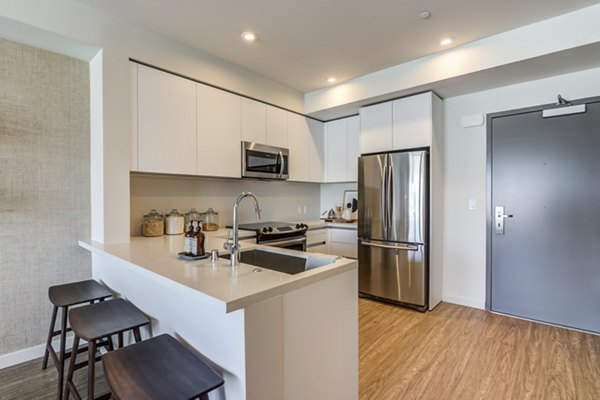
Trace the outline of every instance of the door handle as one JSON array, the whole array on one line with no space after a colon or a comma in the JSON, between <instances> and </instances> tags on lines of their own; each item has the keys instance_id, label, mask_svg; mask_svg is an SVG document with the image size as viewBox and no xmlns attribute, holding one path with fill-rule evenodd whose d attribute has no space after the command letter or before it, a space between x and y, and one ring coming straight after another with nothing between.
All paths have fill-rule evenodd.
<instances>
[{"instance_id":1,"label":"door handle","mask_svg":"<svg viewBox=\"0 0 600 400\"><path fill-rule=\"evenodd\" d=\"M495 207L494 230L495 234L502 235L504 234L504 220L507 218L513 218L513 214L505 214L505 210L504 206L497 206Z\"/></svg>"}]
</instances>

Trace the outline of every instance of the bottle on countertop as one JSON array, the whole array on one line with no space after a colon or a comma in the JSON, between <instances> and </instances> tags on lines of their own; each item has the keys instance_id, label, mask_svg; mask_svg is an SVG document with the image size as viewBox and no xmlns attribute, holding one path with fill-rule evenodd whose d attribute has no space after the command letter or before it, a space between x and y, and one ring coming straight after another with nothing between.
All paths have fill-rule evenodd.
<instances>
[{"instance_id":1,"label":"bottle on countertop","mask_svg":"<svg viewBox=\"0 0 600 400\"><path fill-rule=\"evenodd\" d=\"M165 221L165 233L168 235L174 235L183 234L185 229L184 220L183 215L179 214L176 209L172 209L172 211L166 216Z\"/></svg>"},{"instance_id":2,"label":"bottle on countertop","mask_svg":"<svg viewBox=\"0 0 600 400\"><path fill-rule=\"evenodd\" d=\"M205 254L205 235L202 231L202 225L199 223L196 229L195 236L195 244L196 244L195 248L195 252L194 256L204 256ZM192 243L192 248L194 251L194 246Z\"/></svg>"},{"instance_id":3,"label":"bottle on countertop","mask_svg":"<svg viewBox=\"0 0 600 400\"><path fill-rule=\"evenodd\" d=\"M192 243L195 239L194 222L193 219L190 223L189 229L186 233L184 239L184 254L187 256L192 256Z\"/></svg>"}]
</instances>

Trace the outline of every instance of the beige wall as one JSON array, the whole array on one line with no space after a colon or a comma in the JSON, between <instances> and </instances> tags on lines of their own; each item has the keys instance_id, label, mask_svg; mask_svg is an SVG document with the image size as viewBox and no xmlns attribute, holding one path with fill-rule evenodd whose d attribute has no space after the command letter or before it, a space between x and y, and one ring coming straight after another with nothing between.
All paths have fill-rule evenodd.
<instances>
[{"instance_id":1,"label":"beige wall","mask_svg":"<svg viewBox=\"0 0 600 400\"><path fill-rule=\"evenodd\" d=\"M224 227L232 222L232 208L235 197L243 191L251 191L259 198L263 221L283 221L298 222L318 219L320 206L320 183L302 183L233 179L229 180L188 177L167 176L131 175L131 235L136 236L141 235L141 223L144 215L154 208L163 213L167 213L173 208L177 208L180 213L188 212L192 207L199 211L205 211L209 206L218 212L220 226ZM240 223L250 223L256 220L253 204L250 200L244 200L239 210ZM303 210L306 205L306 214Z\"/></svg>"},{"instance_id":2,"label":"beige wall","mask_svg":"<svg viewBox=\"0 0 600 400\"><path fill-rule=\"evenodd\" d=\"M55 284L87 278L91 275L91 262L89 253L77 247L77 240L90 237L90 136L89 107L89 69L87 63L71 58L0 39L0 217L2 221L0 232L0 355L43 343L51 310L47 295L48 287Z\"/></svg>"}]
</instances>

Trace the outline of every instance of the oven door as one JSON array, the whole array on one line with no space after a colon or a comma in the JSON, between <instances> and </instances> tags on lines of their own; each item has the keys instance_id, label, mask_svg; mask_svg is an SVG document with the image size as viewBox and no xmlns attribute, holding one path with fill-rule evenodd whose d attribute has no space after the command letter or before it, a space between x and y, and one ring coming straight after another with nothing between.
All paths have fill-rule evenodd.
<instances>
[{"instance_id":1,"label":"oven door","mask_svg":"<svg viewBox=\"0 0 600 400\"><path fill-rule=\"evenodd\" d=\"M264 245L274 247L283 248L301 251L306 251L306 235L301 237L287 238L283 239L279 239L267 241L262 241L257 244Z\"/></svg>"},{"instance_id":2,"label":"oven door","mask_svg":"<svg viewBox=\"0 0 600 400\"><path fill-rule=\"evenodd\" d=\"M289 150L284 148L280 148L272 146L268 146L250 142L242 142L242 177L256 178L277 179L284 180L289 178L288 165Z\"/></svg>"}]
</instances>

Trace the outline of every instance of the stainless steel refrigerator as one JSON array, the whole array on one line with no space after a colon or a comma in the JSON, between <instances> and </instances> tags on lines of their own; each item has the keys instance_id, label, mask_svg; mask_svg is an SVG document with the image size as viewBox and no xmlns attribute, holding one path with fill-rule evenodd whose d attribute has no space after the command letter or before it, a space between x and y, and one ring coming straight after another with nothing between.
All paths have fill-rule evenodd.
<instances>
[{"instance_id":1,"label":"stainless steel refrigerator","mask_svg":"<svg viewBox=\"0 0 600 400\"><path fill-rule=\"evenodd\" d=\"M359 159L358 213L359 279L359 289L360 295L398 304L410 306L425 311L428 305L428 252L429 156L428 151L409 151L363 156Z\"/></svg>"}]
</instances>

